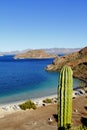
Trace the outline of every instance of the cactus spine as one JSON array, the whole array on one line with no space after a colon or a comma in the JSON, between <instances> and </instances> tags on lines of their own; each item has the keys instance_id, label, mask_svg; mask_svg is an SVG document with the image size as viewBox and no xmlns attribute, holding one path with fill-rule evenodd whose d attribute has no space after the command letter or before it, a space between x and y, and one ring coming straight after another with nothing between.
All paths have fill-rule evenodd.
<instances>
[{"instance_id":1,"label":"cactus spine","mask_svg":"<svg viewBox=\"0 0 87 130\"><path fill-rule=\"evenodd\" d=\"M73 92L72 83L73 83L72 76L72 71L70 67L68 66L64 66L61 71L60 74L59 84L58 89L58 127L61 128L61 127L65 128L68 126L66 125L71 125L72 111L72 90Z\"/></svg>"}]
</instances>

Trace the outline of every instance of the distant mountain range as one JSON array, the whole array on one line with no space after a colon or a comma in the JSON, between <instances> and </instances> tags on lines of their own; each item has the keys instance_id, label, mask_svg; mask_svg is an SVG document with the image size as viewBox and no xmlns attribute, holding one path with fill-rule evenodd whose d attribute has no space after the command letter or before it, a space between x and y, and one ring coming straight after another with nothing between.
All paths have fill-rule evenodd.
<instances>
[{"instance_id":1,"label":"distant mountain range","mask_svg":"<svg viewBox=\"0 0 87 130\"><path fill-rule=\"evenodd\" d=\"M79 51L81 48L52 48L48 49L45 49L46 52L49 53L60 55L61 54L69 54L70 53Z\"/></svg>"},{"instance_id":2,"label":"distant mountain range","mask_svg":"<svg viewBox=\"0 0 87 130\"><path fill-rule=\"evenodd\" d=\"M30 50L31 49L25 49L27 50L18 51L20 50L12 51L4 52L0 52L1 55L14 55L22 53L24 53Z\"/></svg>"},{"instance_id":3,"label":"distant mountain range","mask_svg":"<svg viewBox=\"0 0 87 130\"><path fill-rule=\"evenodd\" d=\"M50 48L46 49L37 49L39 50L43 50L50 54L57 54L55 55L64 54L69 54L69 53L78 51L82 48ZM15 51L5 52L0 52L1 55L15 55L25 53L31 50L34 50L32 49L25 49L27 50L17 51L19 50Z\"/></svg>"}]
</instances>

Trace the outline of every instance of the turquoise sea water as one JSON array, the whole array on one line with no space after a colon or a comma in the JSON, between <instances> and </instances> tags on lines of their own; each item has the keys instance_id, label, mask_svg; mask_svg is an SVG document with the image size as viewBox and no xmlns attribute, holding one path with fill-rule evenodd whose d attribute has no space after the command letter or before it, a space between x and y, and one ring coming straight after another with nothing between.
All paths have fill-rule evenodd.
<instances>
[{"instance_id":1,"label":"turquoise sea water","mask_svg":"<svg viewBox=\"0 0 87 130\"><path fill-rule=\"evenodd\" d=\"M52 63L53 59L27 59L15 60L14 61L13 56L3 56L1 57L0 58L0 104L13 102L25 100L32 98L37 98L45 96L53 95L57 93L57 89L58 83L59 75L58 71L57 73L53 72L48 72L44 69L47 65ZM74 87L78 87L80 83L80 80L76 79L74 79Z\"/></svg>"}]
</instances>

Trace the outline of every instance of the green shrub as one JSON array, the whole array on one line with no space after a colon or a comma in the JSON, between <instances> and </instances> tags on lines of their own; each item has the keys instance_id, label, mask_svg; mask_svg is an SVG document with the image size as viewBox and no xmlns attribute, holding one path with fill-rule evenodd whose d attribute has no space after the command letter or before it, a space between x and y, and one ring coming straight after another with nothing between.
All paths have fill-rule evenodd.
<instances>
[{"instance_id":1,"label":"green shrub","mask_svg":"<svg viewBox=\"0 0 87 130\"><path fill-rule=\"evenodd\" d=\"M52 103L52 99L48 99L48 98L42 101L45 103Z\"/></svg>"},{"instance_id":2,"label":"green shrub","mask_svg":"<svg viewBox=\"0 0 87 130\"><path fill-rule=\"evenodd\" d=\"M20 108L24 110L34 108L32 109L36 109L36 105L30 100L29 100L24 103L19 105Z\"/></svg>"}]
</instances>

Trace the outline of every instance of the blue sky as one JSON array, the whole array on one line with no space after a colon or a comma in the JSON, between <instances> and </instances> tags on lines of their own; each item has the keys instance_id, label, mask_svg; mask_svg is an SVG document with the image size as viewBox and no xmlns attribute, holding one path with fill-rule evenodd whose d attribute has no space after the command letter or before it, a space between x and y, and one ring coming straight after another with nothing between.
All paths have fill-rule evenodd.
<instances>
[{"instance_id":1,"label":"blue sky","mask_svg":"<svg viewBox=\"0 0 87 130\"><path fill-rule=\"evenodd\" d=\"M0 0L0 51L5 51L18 50L29 49L52 48L81 48L87 46L87 0Z\"/></svg>"}]
</instances>

